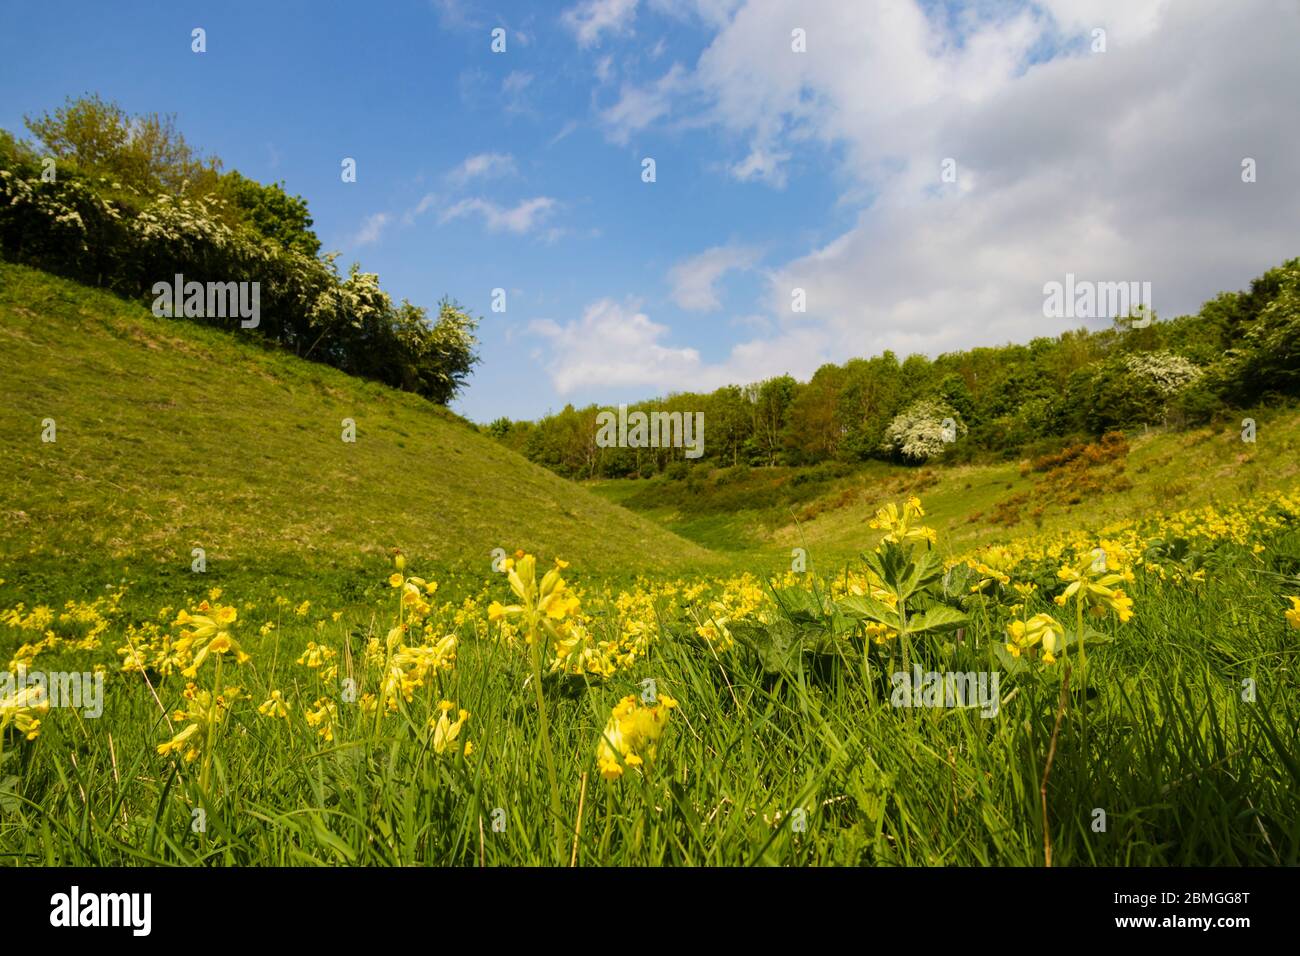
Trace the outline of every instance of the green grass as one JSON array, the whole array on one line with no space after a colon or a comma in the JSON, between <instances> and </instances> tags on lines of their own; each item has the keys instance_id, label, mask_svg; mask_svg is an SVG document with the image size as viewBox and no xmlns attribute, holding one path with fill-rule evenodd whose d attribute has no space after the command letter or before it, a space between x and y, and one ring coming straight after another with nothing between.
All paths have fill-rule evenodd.
<instances>
[{"instance_id":1,"label":"green grass","mask_svg":"<svg viewBox=\"0 0 1300 956\"><path fill-rule=\"evenodd\" d=\"M799 653L777 674L746 644L716 656L699 639L681 594L656 599L647 654L609 678L547 678L542 684L560 796L555 817L528 657L496 639L486 602L513 600L504 578L487 572L491 547L521 547L570 559L595 639L620 637L628 619L612 603L619 588L740 568L776 570L802 540L818 570L835 575L876 539L864 523L878 503L902 496L921 472L878 464L781 491L781 473L735 476L686 498L662 482L608 482L584 490L535 467L424 402L185 323L157 320L136 306L26 269L0 264L0 486L5 489L0 546L0 666L41 634L6 623L4 610L125 593L97 649L56 646L33 662L43 672L107 667L102 718L55 708L34 741L0 730L0 863L239 865L1043 865L1049 837L1055 865L1293 865L1300 862L1297 635L1284 621L1285 595L1300 593L1300 534L1293 514L1280 531L1258 533L1264 550L1223 543L1195 553L1206 579L1193 587L1139 573L1132 621L1094 624L1112 643L1090 647L1086 689L1077 671L1062 714L1059 673L1004 673L996 718L970 710L891 707L888 676L897 663L855 631L838 633L831 653ZM1134 487L1045 511L1043 529L1079 526L1166 507L1237 498L1295 483L1296 415L1259 411L1259 443L1244 449L1228 428L1136 438L1125 471ZM122 673L117 652L217 585L240 610L235 632L252 659L241 667L225 659L219 683L242 691L214 739L209 770L156 753L179 725L170 715L186 701L180 675ZM459 636L458 660L380 722L347 698L342 678L374 692L379 676L363 662L367 640L385 638L397 615L384 552L396 544L410 556L410 570L442 583L429 637ZM1035 530L967 519L1034 485L1014 464L935 470L922 493L946 552ZM612 706L648 678L678 701L649 772L609 783L596 774L595 749ZM962 639L923 640L914 651L927 670L994 670L1003 624L977 608ZM471 712L459 741L474 741L472 756L433 752L429 721L442 697ZM802 609L776 613L757 633L835 631L836 619ZM341 675L329 683L296 661L310 640L337 651ZM330 742L304 719L320 697L335 701L339 722ZM273 689L293 704L287 720L256 712ZM1044 819L1039 795L1057 717L1061 718ZM209 572L190 573L190 548L207 548ZM1046 583L1026 612L1056 611ZM338 441L343 416L357 420L357 444ZM57 420L58 443L39 442L44 417ZM196 676L200 688L219 684L211 659ZM1033 569L1049 585L1054 567Z\"/></svg>"},{"instance_id":2,"label":"green grass","mask_svg":"<svg viewBox=\"0 0 1300 956\"><path fill-rule=\"evenodd\" d=\"M171 732L140 675L111 675L102 720L58 711L35 742L8 741L0 769L0 861L67 865L568 864L574 856L581 865L1042 865L1045 853L1039 791L1057 713L1058 684L1025 675L1003 679L1001 712L989 720L974 711L890 708L885 660L845 647L778 679L740 652L718 661L667 620L646 660L607 682L545 684L561 796L559 820L553 819L526 657L467 632L458 666L375 729L371 717L342 702L336 740L326 743L303 721L303 709L322 691L294 658L308 638L357 652L370 628L382 636L394 601L390 591L374 601L375 616L317 628L285 622L277 636L245 638L253 663L223 671L222 684L237 682L249 694L220 732L209 787L201 789L199 764L172 763L153 751ZM1300 862L1300 755L1293 730L1300 719L1295 639L1281 621L1280 583L1262 570L1300 561L1300 539L1293 531L1259 557L1230 547L1195 601L1181 588L1142 578L1134 589L1135 620L1100 625L1121 640L1090 650L1089 689L1073 688L1048 781L1048 823L1055 865L1274 865ZM648 676L678 701L651 774L610 783L595 775L594 749L611 706ZM476 744L470 759L432 753L426 722L443 696L472 712L462 736ZM963 646L921 650L926 666L944 670L987 669L988 635L977 622ZM274 688L283 688L296 706L288 721L260 717L253 708ZM153 677L166 708L178 706L182 680ZM1257 681L1255 701L1242 700L1241 680ZM1097 808L1107 814L1104 833L1093 830ZM205 811L206 830L194 832L195 810ZM215 678L209 663L198 679L205 686Z\"/></svg>"},{"instance_id":3,"label":"green grass","mask_svg":"<svg viewBox=\"0 0 1300 956\"><path fill-rule=\"evenodd\" d=\"M1020 462L975 465L910 467L876 462L831 468L755 468L737 476L724 469L692 483L668 478L608 480L586 484L594 493L652 519L673 532L709 548L729 554L735 566L786 560L792 547L802 546L828 569L850 560L876 538L867 525L880 506L914 492L924 500L928 524L939 530L950 549L959 552L1032 534L1079 527L1092 528L1142 517L1155 506L1166 511L1209 504L1245 501L1260 492L1289 489L1300 477L1300 409L1287 407L1252 409L1216 425L1184 431L1150 430L1129 435L1131 447L1122 472L1130 487L1111 486L1074 504L1045 500L1036 487L1041 473L1021 474ZM1022 493L1029 496L1016 525L994 522L997 505ZM1240 420L1247 415L1257 420L1256 443L1242 443ZM1040 502L1045 508L1038 520L1030 512Z\"/></svg>"},{"instance_id":4,"label":"green grass","mask_svg":"<svg viewBox=\"0 0 1300 956\"><path fill-rule=\"evenodd\" d=\"M710 563L709 553L636 515L608 504L482 436L461 420L423 400L264 348L229 333L182 321L156 318L137 304L26 268L0 262L0 488L4 489L0 560L44 568L69 562L188 572L193 547L204 548L209 567L246 573L358 568L395 546L432 564L489 567L491 549L520 547L581 557L589 568L614 572ZM55 421L57 442L42 443L42 421ZM342 441L344 418L356 421L356 443Z\"/></svg>"}]
</instances>

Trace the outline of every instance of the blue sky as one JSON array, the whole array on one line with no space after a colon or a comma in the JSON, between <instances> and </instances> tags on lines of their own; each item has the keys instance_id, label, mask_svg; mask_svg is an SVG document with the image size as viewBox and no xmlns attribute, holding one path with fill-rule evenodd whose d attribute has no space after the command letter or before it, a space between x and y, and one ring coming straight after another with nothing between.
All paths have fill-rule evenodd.
<instances>
[{"instance_id":1,"label":"blue sky","mask_svg":"<svg viewBox=\"0 0 1300 956\"><path fill-rule=\"evenodd\" d=\"M1274 175L1242 191L1239 157L1258 156L1264 169L1295 163L1294 113L1296 16L1270 0L1246 0L1228 13L1200 0L883 3L786 2L782 0L578 0L562 3L65 3L0 7L0 127L20 130L23 114L55 108L68 95L94 91L134 112L174 112L187 139L244 173L307 197L324 246L378 274L389 293L430 307L447 294L481 316L482 362L456 408L479 421L751 380L888 349L928 352L1058 333L1067 325L1042 319L1042 285L1070 271L1102 280L1152 280L1161 315L1195 309L1202 299L1294 254L1298 186ZM940 183L939 162L956 156L959 182ZM357 159L357 183L340 181L342 158ZM806 289L808 312L791 312L791 289ZM206 29L207 53L191 52L192 28ZM489 310L496 287L507 289L507 312ZM506 52L492 53L492 29L506 29ZM1095 28L1108 31L1104 54L1089 49ZM643 158L656 160L656 182L642 182ZM792 50L792 30L804 30L807 52Z\"/></svg>"}]
</instances>

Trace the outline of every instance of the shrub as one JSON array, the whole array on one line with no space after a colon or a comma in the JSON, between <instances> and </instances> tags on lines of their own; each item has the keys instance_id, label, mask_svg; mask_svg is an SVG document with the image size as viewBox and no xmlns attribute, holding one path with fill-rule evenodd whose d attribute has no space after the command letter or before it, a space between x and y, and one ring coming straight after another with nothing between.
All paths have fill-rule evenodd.
<instances>
[{"instance_id":1,"label":"shrub","mask_svg":"<svg viewBox=\"0 0 1300 956\"><path fill-rule=\"evenodd\" d=\"M956 411L938 400L926 399L914 403L893 419L886 431L882 450L913 463L923 462L943 453L952 439L967 434L967 428L961 421ZM953 429L951 433L945 435L944 420L951 420Z\"/></svg>"}]
</instances>

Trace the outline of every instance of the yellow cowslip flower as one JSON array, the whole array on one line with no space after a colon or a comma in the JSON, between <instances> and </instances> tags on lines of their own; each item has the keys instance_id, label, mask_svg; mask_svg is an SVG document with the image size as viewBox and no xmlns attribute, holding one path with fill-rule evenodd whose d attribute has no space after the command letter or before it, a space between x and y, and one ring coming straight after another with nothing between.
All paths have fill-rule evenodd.
<instances>
[{"instance_id":1,"label":"yellow cowslip flower","mask_svg":"<svg viewBox=\"0 0 1300 956\"><path fill-rule=\"evenodd\" d=\"M899 544L911 540L922 540L932 544L937 543L937 532L933 529L911 523L925 514L920 499L914 496L908 499L901 510L892 502L879 509L874 517L869 523L869 527L886 532L880 542Z\"/></svg>"},{"instance_id":2,"label":"yellow cowslip flower","mask_svg":"<svg viewBox=\"0 0 1300 956\"><path fill-rule=\"evenodd\" d=\"M190 660L190 664L181 671L187 677L193 677L199 667L210 654L234 653L240 665L251 659L227 630L238 620L238 610L232 605L212 605L205 599L195 609L198 613L191 613L185 610L179 611L173 624L182 628L179 640L175 643L175 655L178 661Z\"/></svg>"},{"instance_id":3,"label":"yellow cowslip flower","mask_svg":"<svg viewBox=\"0 0 1300 956\"><path fill-rule=\"evenodd\" d=\"M596 750L597 763L602 777L608 780L616 780L622 777L625 767L639 768L656 757L658 742L669 719L669 712L677 706L677 702L667 695L659 694L654 705L641 704L638 695L632 694L621 699L613 709Z\"/></svg>"},{"instance_id":4,"label":"yellow cowslip flower","mask_svg":"<svg viewBox=\"0 0 1300 956\"><path fill-rule=\"evenodd\" d=\"M308 643L302 655L297 659L297 663L312 669L318 669L332 661L337 657L337 651L327 646L321 645L313 641Z\"/></svg>"},{"instance_id":5,"label":"yellow cowslip flower","mask_svg":"<svg viewBox=\"0 0 1300 956\"><path fill-rule=\"evenodd\" d=\"M181 674L189 679L195 677L199 668L211 653L221 655L233 653L238 664L245 664L252 659L228 632L222 630L204 644L194 656L189 666L182 669Z\"/></svg>"},{"instance_id":6,"label":"yellow cowslip flower","mask_svg":"<svg viewBox=\"0 0 1300 956\"><path fill-rule=\"evenodd\" d=\"M468 711L461 708L458 712L458 717L453 723L447 714L455 707L450 701L443 700L438 704L439 715L435 718L430 718L429 725L433 730L433 749L435 753L440 755L453 748L453 744L470 715ZM468 756L469 746L467 742L465 755Z\"/></svg>"},{"instance_id":7,"label":"yellow cowslip flower","mask_svg":"<svg viewBox=\"0 0 1300 956\"><path fill-rule=\"evenodd\" d=\"M493 600L488 609L489 622L503 621L518 617L524 625L526 639L530 644L543 638L542 631L548 632L554 641L564 637L555 626L567 618L577 618L581 601L570 589L560 573L566 564L557 559L554 567L544 575L539 583L536 577L536 558L530 554L524 554L508 568L507 575L511 589L521 603L507 606Z\"/></svg>"},{"instance_id":8,"label":"yellow cowslip flower","mask_svg":"<svg viewBox=\"0 0 1300 956\"><path fill-rule=\"evenodd\" d=\"M305 617L309 613L311 605L310 600L305 600L294 610L297 617Z\"/></svg>"},{"instance_id":9,"label":"yellow cowslip flower","mask_svg":"<svg viewBox=\"0 0 1300 956\"><path fill-rule=\"evenodd\" d=\"M1293 628L1300 629L1300 597L1294 596L1289 596L1288 599L1292 604L1292 608L1285 613L1286 619Z\"/></svg>"},{"instance_id":10,"label":"yellow cowslip flower","mask_svg":"<svg viewBox=\"0 0 1300 956\"><path fill-rule=\"evenodd\" d=\"M867 635L876 645L884 645L899 636L898 631L886 625L876 622L867 621L865 627Z\"/></svg>"},{"instance_id":11,"label":"yellow cowslip flower","mask_svg":"<svg viewBox=\"0 0 1300 956\"><path fill-rule=\"evenodd\" d=\"M1120 621L1125 623L1132 618L1133 601L1121 589L1115 588L1115 584L1134 581L1134 575L1131 569L1108 573L1103 570L1096 570L1096 558L1091 554L1086 554L1074 565L1067 565L1058 570L1058 579L1069 582L1064 592L1053 600L1062 608L1073 595L1095 614L1104 614L1107 609L1114 610Z\"/></svg>"},{"instance_id":12,"label":"yellow cowslip flower","mask_svg":"<svg viewBox=\"0 0 1300 956\"><path fill-rule=\"evenodd\" d=\"M165 756L185 750L183 758L186 762L192 762L196 759L200 752L197 746L188 743L200 731L200 723L194 722L185 727L170 740L157 746L157 753L161 756Z\"/></svg>"},{"instance_id":13,"label":"yellow cowslip flower","mask_svg":"<svg viewBox=\"0 0 1300 956\"><path fill-rule=\"evenodd\" d=\"M41 720L34 715L47 713L50 707L44 686L32 685L0 699L0 736L12 724L19 733L29 741L34 740L39 736Z\"/></svg>"},{"instance_id":14,"label":"yellow cowslip flower","mask_svg":"<svg viewBox=\"0 0 1300 956\"><path fill-rule=\"evenodd\" d=\"M288 718L290 706L283 696L281 690L273 690L269 698L257 708L260 715L276 718Z\"/></svg>"},{"instance_id":15,"label":"yellow cowslip flower","mask_svg":"<svg viewBox=\"0 0 1300 956\"><path fill-rule=\"evenodd\" d=\"M328 742L332 742L334 738L334 730L337 719L337 706L333 700L329 698L322 697L317 699L310 710L305 713L305 719L310 727L318 727L318 733Z\"/></svg>"},{"instance_id":16,"label":"yellow cowslip flower","mask_svg":"<svg viewBox=\"0 0 1300 956\"><path fill-rule=\"evenodd\" d=\"M395 552L394 561L394 565L399 573L405 570L406 563L405 558L402 552L399 550Z\"/></svg>"},{"instance_id":17,"label":"yellow cowslip flower","mask_svg":"<svg viewBox=\"0 0 1300 956\"><path fill-rule=\"evenodd\" d=\"M392 588L401 588L405 580L404 576L400 572L396 572L388 578L388 582Z\"/></svg>"},{"instance_id":18,"label":"yellow cowslip flower","mask_svg":"<svg viewBox=\"0 0 1300 956\"><path fill-rule=\"evenodd\" d=\"M1009 642L1004 646L1008 653L1015 657L1041 643L1043 651L1043 661L1048 664L1055 663L1055 652L1063 647L1065 634L1063 625L1047 613L1040 613L1026 621L1013 621L1008 626Z\"/></svg>"},{"instance_id":19,"label":"yellow cowslip flower","mask_svg":"<svg viewBox=\"0 0 1300 956\"><path fill-rule=\"evenodd\" d=\"M157 746L157 753L163 756L184 751L183 758L186 762L191 762L199 756L204 745L207 731L223 722L233 702L244 696L240 688L229 686L215 696L208 689L201 689L191 681L183 692L185 706L173 712L170 720L187 725L169 741Z\"/></svg>"},{"instance_id":20,"label":"yellow cowslip flower","mask_svg":"<svg viewBox=\"0 0 1300 956\"><path fill-rule=\"evenodd\" d=\"M618 648L617 642L593 642L585 627L580 624L569 628L567 637L552 642L553 659L549 669L551 673L561 671L576 676L587 674L608 677L616 672L617 666L612 655Z\"/></svg>"},{"instance_id":21,"label":"yellow cowslip flower","mask_svg":"<svg viewBox=\"0 0 1300 956\"><path fill-rule=\"evenodd\" d=\"M977 583L970 586L969 591L973 593L979 593L995 581L1006 587L1010 582L1010 576L981 562L969 559L966 564L979 575L980 579Z\"/></svg>"}]
</instances>

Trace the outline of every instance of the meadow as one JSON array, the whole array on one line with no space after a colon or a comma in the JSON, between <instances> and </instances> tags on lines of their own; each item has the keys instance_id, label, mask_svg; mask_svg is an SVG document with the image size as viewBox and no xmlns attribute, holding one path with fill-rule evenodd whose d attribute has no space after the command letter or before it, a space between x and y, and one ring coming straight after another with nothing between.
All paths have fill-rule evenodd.
<instances>
[{"instance_id":1,"label":"meadow","mask_svg":"<svg viewBox=\"0 0 1300 956\"><path fill-rule=\"evenodd\" d=\"M1296 415L1284 407L1255 409L1260 439L1244 451L1235 423L1141 434L1054 461L923 469L877 464L799 481L777 469L711 473L690 507L665 478L579 485L550 474L425 401L193 324L155 318L139 306L21 266L0 265L3 529L0 533L0 662L10 674L103 674L102 715L13 689L0 694L0 860L13 865L1281 865L1300 861L1297 639L1300 635L1300 488L1294 477ZM955 691L947 675L997 675L992 698ZM761 483L787 480L802 490L752 494ZM339 422L355 419L358 442L340 441ZM43 419L57 422L57 442L41 442Z\"/></svg>"}]
</instances>

